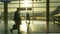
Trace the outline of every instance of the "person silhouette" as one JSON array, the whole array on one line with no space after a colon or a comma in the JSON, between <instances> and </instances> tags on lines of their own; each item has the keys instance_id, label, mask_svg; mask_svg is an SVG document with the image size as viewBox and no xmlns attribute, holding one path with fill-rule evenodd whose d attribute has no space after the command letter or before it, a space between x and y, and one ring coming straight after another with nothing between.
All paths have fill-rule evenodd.
<instances>
[{"instance_id":1,"label":"person silhouette","mask_svg":"<svg viewBox=\"0 0 60 34\"><path fill-rule=\"evenodd\" d=\"M12 34L14 29L18 29L18 33L20 33L20 30L21 20L19 12L19 8L17 8L17 10L14 14L14 20L15 24L14 24L12 29L10 30Z\"/></svg>"},{"instance_id":2,"label":"person silhouette","mask_svg":"<svg viewBox=\"0 0 60 34\"><path fill-rule=\"evenodd\" d=\"M27 20L31 19L29 17L29 13L27 12L26 16L27 16L26 20Z\"/></svg>"},{"instance_id":3,"label":"person silhouette","mask_svg":"<svg viewBox=\"0 0 60 34\"><path fill-rule=\"evenodd\" d=\"M26 23L28 20L30 25L30 17L28 12L27 11L26 18Z\"/></svg>"},{"instance_id":4,"label":"person silhouette","mask_svg":"<svg viewBox=\"0 0 60 34\"><path fill-rule=\"evenodd\" d=\"M30 20L30 16L28 12L27 11L26 17L27 29L27 34L29 34L29 30Z\"/></svg>"}]
</instances>

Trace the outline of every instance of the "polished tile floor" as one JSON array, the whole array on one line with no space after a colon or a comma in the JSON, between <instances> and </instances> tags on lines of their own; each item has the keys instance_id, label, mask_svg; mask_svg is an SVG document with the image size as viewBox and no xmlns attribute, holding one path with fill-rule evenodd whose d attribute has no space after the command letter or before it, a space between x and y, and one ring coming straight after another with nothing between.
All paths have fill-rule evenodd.
<instances>
[{"instance_id":1,"label":"polished tile floor","mask_svg":"<svg viewBox=\"0 0 60 34\"><path fill-rule=\"evenodd\" d=\"M31 20L30 22L29 29L29 34L47 34L46 31L47 33L47 28L46 21L35 20ZM49 22L49 31L50 33L48 34L59 34L60 30L60 25L54 24L53 21L51 22ZM20 27L21 33L23 34L27 34L27 24L25 20L21 20L23 21L20 23L22 23ZM12 27L14 23L14 21L12 20L8 20L8 34L12 34L10 31L10 30ZM4 34L4 22L5 21L1 20L0 27L0 33L3 34ZM17 30L15 30L14 29L13 34L17 34Z\"/></svg>"}]
</instances>

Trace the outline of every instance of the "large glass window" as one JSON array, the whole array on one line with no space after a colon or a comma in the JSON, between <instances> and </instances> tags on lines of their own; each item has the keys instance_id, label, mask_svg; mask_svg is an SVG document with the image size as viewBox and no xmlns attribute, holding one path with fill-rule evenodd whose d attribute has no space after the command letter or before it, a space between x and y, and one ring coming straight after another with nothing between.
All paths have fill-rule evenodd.
<instances>
[{"instance_id":1,"label":"large glass window","mask_svg":"<svg viewBox=\"0 0 60 34\"><path fill-rule=\"evenodd\" d=\"M11 34L10 29L13 28L14 22L15 24L14 19L14 12L18 9L16 8L20 8L20 13L19 11L21 19L21 23L22 23L20 27L22 33L26 33L28 28L27 26L29 26L27 24L29 23L26 23L26 21L29 22L29 20L26 20L27 15L26 17L27 11L29 13L30 21L29 29L29 33L33 34L38 33L36 34L45 33L47 32L47 24L49 28L48 32L49 30L50 34L51 32L56 33L56 32L60 32L60 31L59 27L60 28L59 24L60 26L60 19L59 21L60 17L60 0L50 0L49 7L49 23L48 21L49 25L47 23L47 17L46 19L47 15L47 9L46 11L47 7L46 9L47 5L46 6L47 2L46 4L47 0L20 0L20 4L19 5L19 0L11 0L11 2L8 2L8 34ZM5 33L4 28L5 30L4 26L5 28L4 23L4 3L0 1L0 18L1 16L0 23L0 33L3 34ZM17 32L17 30L13 30L13 34L16 34Z\"/></svg>"}]
</instances>

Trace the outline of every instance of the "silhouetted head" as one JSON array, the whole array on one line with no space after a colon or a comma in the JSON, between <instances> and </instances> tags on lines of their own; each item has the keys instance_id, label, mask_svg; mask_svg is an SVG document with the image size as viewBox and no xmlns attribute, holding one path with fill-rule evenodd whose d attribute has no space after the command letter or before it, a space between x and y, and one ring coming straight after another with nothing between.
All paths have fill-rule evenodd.
<instances>
[{"instance_id":1,"label":"silhouetted head","mask_svg":"<svg viewBox=\"0 0 60 34\"><path fill-rule=\"evenodd\" d=\"M20 10L19 9L18 7L16 11L18 14Z\"/></svg>"},{"instance_id":2,"label":"silhouetted head","mask_svg":"<svg viewBox=\"0 0 60 34\"><path fill-rule=\"evenodd\" d=\"M19 12L20 11L18 7L16 11Z\"/></svg>"},{"instance_id":3,"label":"silhouetted head","mask_svg":"<svg viewBox=\"0 0 60 34\"><path fill-rule=\"evenodd\" d=\"M29 14L28 11L27 14Z\"/></svg>"},{"instance_id":4,"label":"silhouetted head","mask_svg":"<svg viewBox=\"0 0 60 34\"><path fill-rule=\"evenodd\" d=\"M27 13L27 17L29 15L28 11Z\"/></svg>"}]
</instances>

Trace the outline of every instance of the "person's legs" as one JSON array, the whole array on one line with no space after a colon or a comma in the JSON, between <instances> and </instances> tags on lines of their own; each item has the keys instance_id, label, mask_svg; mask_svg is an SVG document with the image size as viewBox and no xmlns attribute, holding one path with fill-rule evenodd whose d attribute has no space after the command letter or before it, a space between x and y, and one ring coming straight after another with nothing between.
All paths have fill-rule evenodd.
<instances>
[{"instance_id":1,"label":"person's legs","mask_svg":"<svg viewBox=\"0 0 60 34\"><path fill-rule=\"evenodd\" d=\"M12 28L11 30L10 28L11 33L13 33L13 30L17 29L17 27L15 23Z\"/></svg>"},{"instance_id":2,"label":"person's legs","mask_svg":"<svg viewBox=\"0 0 60 34\"><path fill-rule=\"evenodd\" d=\"M20 32L20 28L19 24L17 24L18 34Z\"/></svg>"},{"instance_id":3,"label":"person's legs","mask_svg":"<svg viewBox=\"0 0 60 34\"><path fill-rule=\"evenodd\" d=\"M13 33L13 28L9 30L11 31L9 32ZM14 25L12 26L14 27Z\"/></svg>"},{"instance_id":4,"label":"person's legs","mask_svg":"<svg viewBox=\"0 0 60 34\"><path fill-rule=\"evenodd\" d=\"M18 34L21 34L20 29L20 23L21 25L20 21L16 21L17 31L18 29Z\"/></svg>"},{"instance_id":5,"label":"person's legs","mask_svg":"<svg viewBox=\"0 0 60 34\"><path fill-rule=\"evenodd\" d=\"M10 31L12 34L15 27L15 23L12 28L11 30L10 28Z\"/></svg>"},{"instance_id":6,"label":"person's legs","mask_svg":"<svg viewBox=\"0 0 60 34\"><path fill-rule=\"evenodd\" d=\"M13 29L10 29L10 32L13 33Z\"/></svg>"},{"instance_id":7,"label":"person's legs","mask_svg":"<svg viewBox=\"0 0 60 34\"><path fill-rule=\"evenodd\" d=\"M20 31L20 24L18 24L18 34L22 34Z\"/></svg>"},{"instance_id":8,"label":"person's legs","mask_svg":"<svg viewBox=\"0 0 60 34\"><path fill-rule=\"evenodd\" d=\"M18 34L21 34L20 29L20 25L18 25Z\"/></svg>"}]
</instances>

